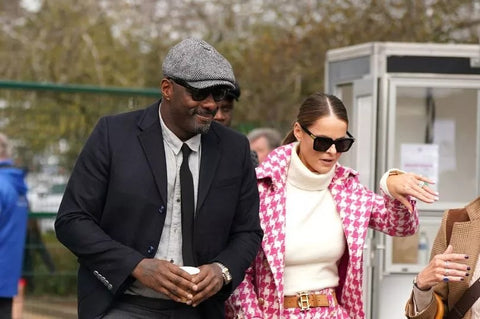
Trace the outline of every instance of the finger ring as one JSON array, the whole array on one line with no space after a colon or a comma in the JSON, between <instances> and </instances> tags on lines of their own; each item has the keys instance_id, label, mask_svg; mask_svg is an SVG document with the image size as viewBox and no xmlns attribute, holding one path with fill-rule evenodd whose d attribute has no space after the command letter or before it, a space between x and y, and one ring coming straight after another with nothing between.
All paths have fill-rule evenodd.
<instances>
[{"instance_id":1,"label":"finger ring","mask_svg":"<svg viewBox=\"0 0 480 319\"><path fill-rule=\"evenodd\" d=\"M445 264L444 268L446 268L444 269L448 268L448 262L446 259Z\"/></svg>"},{"instance_id":2,"label":"finger ring","mask_svg":"<svg viewBox=\"0 0 480 319\"><path fill-rule=\"evenodd\" d=\"M449 280L447 276L444 276L443 279L444 282L448 282Z\"/></svg>"},{"instance_id":3,"label":"finger ring","mask_svg":"<svg viewBox=\"0 0 480 319\"><path fill-rule=\"evenodd\" d=\"M421 181L418 183L418 187L422 188L426 185L428 184L423 181Z\"/></svg>"},{"instance_id":4,"label":"finger ring","mask_svg":"<svg viewBox=\"0 0 480 319\"><path fill-rule=\"evenodd\" d=\"M445 272L444 277L448 277L449 271L448 269L445 269Z\"/></svg>"}]
</instances>

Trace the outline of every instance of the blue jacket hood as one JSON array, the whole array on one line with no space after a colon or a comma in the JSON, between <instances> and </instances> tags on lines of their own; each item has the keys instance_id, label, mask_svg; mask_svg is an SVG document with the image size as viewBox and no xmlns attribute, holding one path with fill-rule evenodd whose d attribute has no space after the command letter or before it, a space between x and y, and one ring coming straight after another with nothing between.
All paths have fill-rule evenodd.
<instances>
[{"instance_id":1,"label":"blue jacket hood","mask_svg":"<svg viewBox=\"0 0 480 319\"><path fill-rule=\"evenodd\" d=\"M13 166L14 164L12 160L8 159L9 160L0 160L0 177L6 178L14 187L19 195L25 195L28 189L25 181L26 171L22 169Z\"/></svg>"}]
</instances>

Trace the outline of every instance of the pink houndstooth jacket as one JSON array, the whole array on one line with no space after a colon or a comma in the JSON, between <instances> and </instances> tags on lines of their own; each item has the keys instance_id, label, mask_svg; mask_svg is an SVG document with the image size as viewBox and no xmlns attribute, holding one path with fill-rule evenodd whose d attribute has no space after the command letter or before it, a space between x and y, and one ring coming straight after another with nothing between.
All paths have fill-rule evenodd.
<instances>
[{"instance_id":1,"label":"pink houndstooth jacket","mask_svg":"<svg viewBox=\"0 0 480 319\"><path fill-rule=\"evenodd\" d=\"M265 233L262 243L262 247L251 266L246 273L245 278L226 302L226 318L242 318L249 319L258 318L267 319L282 318L283 306L283 284L285 241L285 195L287 172L294 143L276 148L256 170L260 199L260 222ZM411 214L400 202L385 195L381 196L365 188L358 180L358 173L351 169L337 164L336 171L329 188L342 221L347 245L347 249L339 264L339 285L336 289L338 302L347 310L351 318L360 319L365 318L362 301L363 249L368 227L393 236L406 236L414 234L418 227L418 218L414 200L410 199L415 210ZM317 243L320 245L329 243Z\"/></svg>"}]
</instances>

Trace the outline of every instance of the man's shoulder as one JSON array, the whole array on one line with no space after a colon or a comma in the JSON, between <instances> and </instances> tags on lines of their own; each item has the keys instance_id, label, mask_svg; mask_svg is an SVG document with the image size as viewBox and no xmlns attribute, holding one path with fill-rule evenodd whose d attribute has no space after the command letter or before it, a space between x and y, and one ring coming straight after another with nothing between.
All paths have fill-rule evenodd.
<instances>
[{"instance_id":1,"label":"man's shoulder","mask_svg":"<svg viewBox=\"0 0 480 319\"><path fill-rule=\"evenodd\" d=\"M108 126L124 128L140 125L143 126L148 126L158 120L158 101L153 104L147 107L139 109L118 113L105 115L100 118L99 122L107 123Z\"/></svg>"},{"instance_id":2,"label":"man's shoulder","mask_svg":"<svg viewBox=\"0 0 480 319\"><path fill-rule=\"evenodd\" d=\"M133 118L137 118L148 112L155 114L156 110L158 111L158 105L159 101L156 101L156 102L148 106L133 110L124 111L117 113L113 113L104 115L100 118L105 118L110 119L117 120Z\"/></svg>"}]
</instances>

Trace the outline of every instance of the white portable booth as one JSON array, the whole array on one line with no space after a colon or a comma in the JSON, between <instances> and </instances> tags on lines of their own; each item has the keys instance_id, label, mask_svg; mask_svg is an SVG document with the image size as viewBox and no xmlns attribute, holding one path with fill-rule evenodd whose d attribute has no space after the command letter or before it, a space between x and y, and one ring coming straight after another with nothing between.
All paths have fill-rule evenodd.
<instances>
[{"instance_id":1,"label":"white portable booth","mask_svg":"<svg viewBox=\"0 0 480 319\"><path fill-rule=\"evenodd\" d=\"M357 140L350 151L342 155L341 162L360 171L360 180L371 189L378 191L378 180L388 168L398 168L428 176L437 182L433 187L440 193L440 200L432 205L419 202L420 230L413 236L402 238L393 238L371 230L364 251L365 272L364 281L365 286L364 295L367 318L391 319L404 318L404 305L410 294L413 278L428 262L430 249L440 223L442 215L445 209L462 207L479 195L480 179L480 161L478 156L480 149L480 45L416 43L373 42L328 51L325 64L325 92L336 95L343 100L347 108L350 122L349 130Z\"/></svg>"}]
</instances>

